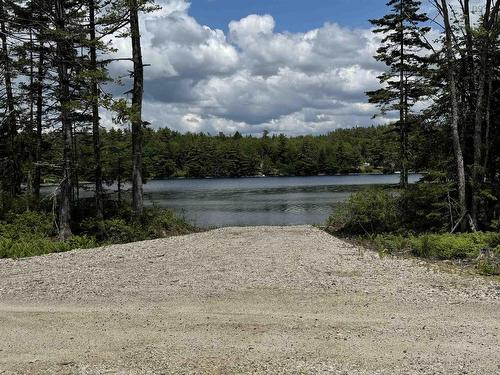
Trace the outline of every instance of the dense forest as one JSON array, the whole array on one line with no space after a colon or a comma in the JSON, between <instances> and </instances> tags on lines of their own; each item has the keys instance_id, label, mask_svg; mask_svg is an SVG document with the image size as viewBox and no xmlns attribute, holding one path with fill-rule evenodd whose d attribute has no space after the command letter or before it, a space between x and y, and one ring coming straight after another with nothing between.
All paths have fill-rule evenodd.
<instances>
[{"instance_id":1,"label":"dense forest","mask_svg":"<svg viewBox=\"0 0 500 375\"><path fill-rule=\"evenodd\" d=\"M399 114L398 120L386 126L335 131L326 135L290 138L266 132L258 138L237 134L181 134L168 129L152 130L142 112L145 62L142 57L139 16L144 12L154 12L159 8L149 0L90 0L86 1L54 0L32 1L0 0L0 211L3 215L20 207L29 210L40 209L40 187L45 181L58 185L52 206L60 239L69 239L78 225L75 218L82 217L78 196L74 194L81 182L91 182L95 187L95 200L88 214L101 221L110 215L105 212L105 182L131 181L131 216L136 219L144 216L143 183L150 178L179 177L278 175L307 175L378 171L383 172L401 171L401 190L409 190L408 175L411 170L429 171L426 182L437 192L447 192L442 198L448 207L446 219L452 229L465 231L492 228L499 219L500 176L499 77L499 1L485 0L483 6L472 9L468 0L450 3L445 0L429 1L439 17L431 20L423 11L419 0L389 0L385 17L371 21L374 33L380 37L380 46L374 58L388 67L380 77L380 89L367 93L367 100L379 107L381 113ZM118 60L128 62L130 67L127 96L114 97L103 89L105 83L120 81L122 77L111 77L109 66ZM122 56L113 44L115 38L125 38L131 46L130 56ZM104 110L113 113L116 128L105 130L99 114ZM421 208L433 215L432 205L421 204ZM12 203L24 199L25 205Z\"/></svg>"},{"instance_id":2,"label":"dense forest","mask_svg":"<svg viewBox=\"0 0 500 375\"><path fill-rule=\"evenodd\" d=\"M285 176L305 176L322 174L326 175L352 173L392 173L400 169L400 165L397 148L397 138L388 126L365 128L342 129L320 136L287 137L283 134L277 135L270 135L266 132L260 137L244 136L238 133L230 135L220 134L216 136L205 134L179 133L165 128L158 130L144 129L143 171L145 179L180 177L194 178L199 177ZM112 129L108 131L102 129L99 136L102 141L102 173L105 182L130 181L131 162L130 157L131 134L128 130ZM94 154L91 134L83 132L75 135L78 140L78 146L75 152L77 162L74 173L78 181L92 181L94 173ZM58 133L43 134L43 162L49 166L56 165L60 157L60 144ZM414 159L413 170L425 170L430 163L420 149L415 151L423 156ZM57 171L47 167L42 172L44 182L54 182L58 180Z\"/></svg>"}]
</instances>

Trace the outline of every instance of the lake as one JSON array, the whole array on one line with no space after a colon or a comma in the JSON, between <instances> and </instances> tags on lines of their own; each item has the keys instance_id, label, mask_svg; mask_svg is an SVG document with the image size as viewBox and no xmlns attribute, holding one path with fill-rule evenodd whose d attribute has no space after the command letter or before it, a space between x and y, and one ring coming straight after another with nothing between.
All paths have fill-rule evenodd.
<instances>
[{"instance_id":1,"label":"lake","mask_svg":"<svg viewBox=\"0 0 500 375\"><path fill-rule=\"evenodd\" d=\"M399 183L399 175L349 175L345 176L282 177L243 178L239 179L190 179L149 181L144 187L147 205L156 204L162 207L172 208L192 222L201 227L272 225L323 224L337 204L344 201L354 192L372 185L391 185ZM410 182L417 182L422 175L410 175Z\"/></svg>"}]
</instances>

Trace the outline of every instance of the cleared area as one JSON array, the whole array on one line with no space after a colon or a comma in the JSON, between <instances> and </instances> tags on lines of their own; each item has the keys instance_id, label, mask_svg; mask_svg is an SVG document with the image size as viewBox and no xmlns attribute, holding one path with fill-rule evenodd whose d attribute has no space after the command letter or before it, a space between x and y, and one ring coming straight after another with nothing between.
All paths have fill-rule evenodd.
<instances>
[{"instance_id":1,"label":"cleared area","mask_svg":"<svg viewBox=\"0 0 500 375\"><path fill-rule=\"evenodd\" d=\"M283 373L360 374L498 374L500 370L500 283L494 279L446 273L417 260L381 258L375 253L357 248L310 226L226 228L185 236L71 252L20 260L0 260L0 373L93 374L184 374Z\"/></svg>"}]
</instances>

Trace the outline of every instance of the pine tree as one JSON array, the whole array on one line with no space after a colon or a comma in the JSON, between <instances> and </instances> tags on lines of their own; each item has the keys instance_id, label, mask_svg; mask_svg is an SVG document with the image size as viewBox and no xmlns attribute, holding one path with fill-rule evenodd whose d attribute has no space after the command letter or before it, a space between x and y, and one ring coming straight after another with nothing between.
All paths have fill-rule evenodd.
<instances>
[{"instance_id":1,"label":"pine tree","mask_svg":"<svg viewBox=\"0 0 500 375\"><path fill-rule=\"evenodd\" d=\"M395 126L400 135L401 180L400 184L405 189L408 185L408 174L409 154L408 135L415 117L411 109L427 92L425 83L423 79L428 62L427 58L422 54L431 47L426 39L426 35L431 29L424 23L428 21L426 14L420 12L421 2L416 0L391 0L386 5L391 8L390 13L380 19L369 20L376 28L373 33L383 34L382 45L377 51L376 59L386 64L390 70L383 73L379 78L382 88L378 90L368 92L369 102L376 104L380 107L382 114L393 111L399 111L399 119Z\"/></svg>"},{"instance_id":2,"label":"pine tree","mask_svg":"<svg viewBox=\"0 0 500 375\"><path fill-rule=\"evenodd\" d=\"M19 158L17 145L18 123L18 112L17 114L14 92L14 81L15 75L12 58L10 54L10 42L8 37L11 36L12 32L9 21L13 16L13 9L14 5L11 1L0 0L0 43L1 81L4 88L0 94L0 98L3 102L1 107L6 109L0 118L0 131L1 135L5 135L4 140L0 146L3 150L3 180L9 184L3 183L8 187L7 191L13 196L19 194L21 187L21 179Z\"/></svg>"}]
</instances>

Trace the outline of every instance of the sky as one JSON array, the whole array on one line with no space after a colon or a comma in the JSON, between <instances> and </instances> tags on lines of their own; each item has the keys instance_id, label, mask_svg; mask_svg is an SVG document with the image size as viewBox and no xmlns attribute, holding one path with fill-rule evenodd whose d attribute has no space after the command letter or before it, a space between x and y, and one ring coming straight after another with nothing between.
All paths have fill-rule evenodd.
<instances>
[{"instance_id":1,"label":"sky","mask_svg":"<svg viewBox=\"0 0 500 375\"><path fill-rule=\"evenodd\" d=\"M323 26L327 22L337 22L346 26L357 27L368 27L370 18L382 17L387 0L194 0L191 5L190 14L202 24L227 31L229 22L243 18L250 14L269 14L273 16L276 22L276 31L302 32Z\"/></svg>"},{"instance_id":2,"label":"sky","mask_svg":"<svg viewBox=\"0 0 500 375\"><path fill-rule=\"evenodd\" d=\"M367 103L365 92L379 87L377 76L386 68L373 58L379 42L371 31L368 19L382 16L386 10L384 0L157 0L162 10L141 16L141 31L144 63L149 64L145 72L144 118L154 128L166 127L183 132L227 133L260 134L265 130L289 135L324 134L336 129L384 123L392 119L382 117L372 118L378 109ZM115 43L121 56L130 56L130 47L128 39L116 39ZM130 69L129 62L123 61L114 64L112 74L125 76Z\"/></svg>"}]
</instances>

